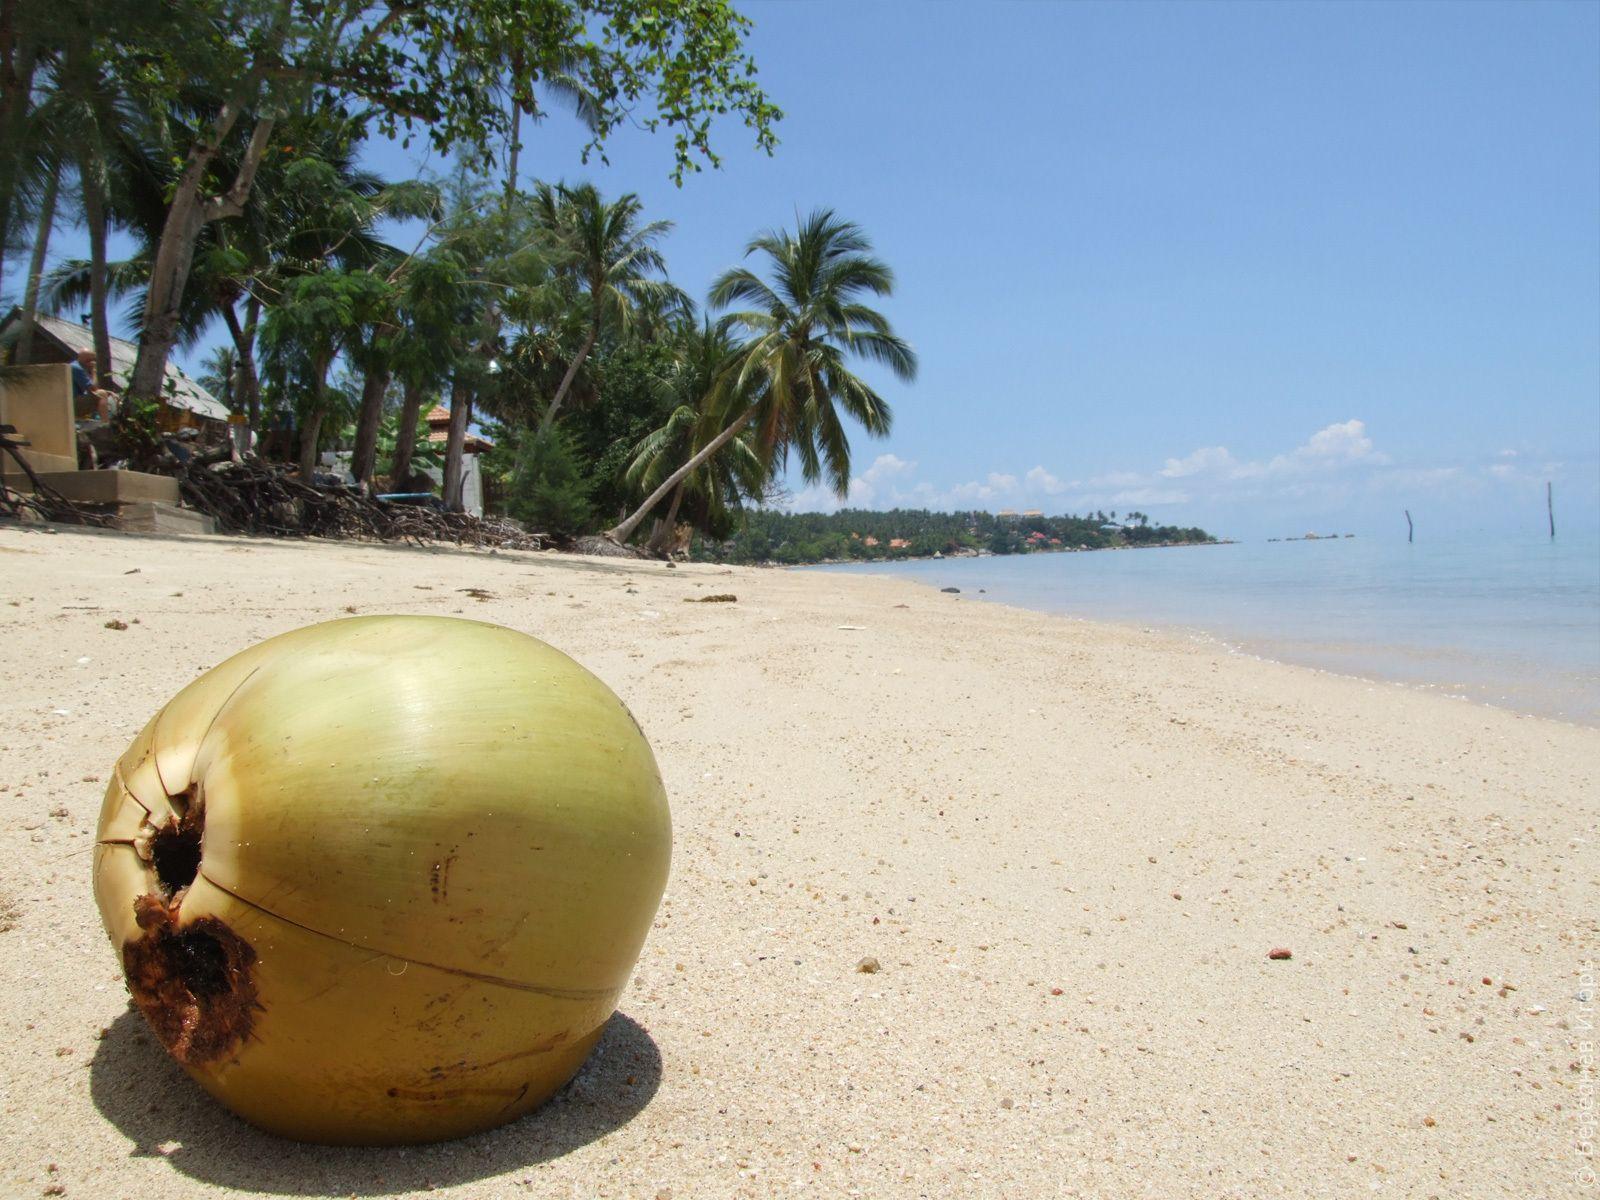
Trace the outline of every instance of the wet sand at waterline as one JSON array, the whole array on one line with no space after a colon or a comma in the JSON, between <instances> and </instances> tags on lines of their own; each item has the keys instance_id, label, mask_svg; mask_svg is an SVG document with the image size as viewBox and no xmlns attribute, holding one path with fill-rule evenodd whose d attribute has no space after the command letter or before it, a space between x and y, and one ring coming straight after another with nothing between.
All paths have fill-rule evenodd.
<instances>
[{"instance_id":1,"label":"wet sand at waterline","mask_svg":"<svg viewBox=\"0 0 1600 1200\"><path fill-rule=\"evenodd\" d=\"M1165 634L983 605L906 581L841 575L317 543L161 538L0 530L0 1036L0 1192L8 1196L388 1195L690 1197L733 1195L1494 1196L1579 1194L1594 1110L1593 1022L1600 859L1600 731L1242 656ZM164 1057L128 1001L89 891L92 827L111 765L154 710L200 671L264 637L349 612L456 614L541 636L596 672L628 703L652 741L673 807L676 846L667 897L615 1019L575 1084L529 1119L464 1141L404 1151L304 1147L259 1134L221 1110ZM736 603L684 603L729 591Z\"/></svg>"}]
</instances>

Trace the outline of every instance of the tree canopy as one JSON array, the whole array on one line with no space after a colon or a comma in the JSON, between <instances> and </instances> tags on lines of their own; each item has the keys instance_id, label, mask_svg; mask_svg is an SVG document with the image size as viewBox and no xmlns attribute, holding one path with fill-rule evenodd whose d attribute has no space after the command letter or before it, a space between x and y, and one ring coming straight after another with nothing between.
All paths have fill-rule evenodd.
<instances>
[{"instance_id":1,"label":"tree canopy","mask_svg":"<svg viewBox=\"0 0 1600 1200\"><path fill-rule=\"evenodd\" d=\"M25 311L87 311L104 378L113 315L134 330L138 353L123 410L129 441L148 447L169 354L213 341L204 380L248 426L254 454L323 487L330 475L371 494L430 494L443 508L467 508L469 477L484 506L561 540L596 534L650 548L775 561L1193 540L1204 534L1133 523L1111 532L1104 518L1058 518L1029 531L984 514L858 514L830 517L777 514L786 468L846 496L856 438L886 436L893 421L887 390L915 380L917 355L891 322L895 277L864 229L825 205L747 240L742 262L692 297L670 275L672 227L635 194L606 195L592 180L522 181L518 166L525 136L556 109L587 131L582 158L603 157L623 124L659 133L669 143L672 180L720 163L718 122L742 124L758 152L772 152L781 113L761 87L745 42L752 25L728 0L198 0L157 6L142 0L0 0L0 283L19 281ZM422 178L384 178L365 165L382 139L427 146L446 169ZM43 273L52 232L70 222L84 228L89 254ZM132 251L112 261L117 232Z\"/></svg>"}]
</instances>

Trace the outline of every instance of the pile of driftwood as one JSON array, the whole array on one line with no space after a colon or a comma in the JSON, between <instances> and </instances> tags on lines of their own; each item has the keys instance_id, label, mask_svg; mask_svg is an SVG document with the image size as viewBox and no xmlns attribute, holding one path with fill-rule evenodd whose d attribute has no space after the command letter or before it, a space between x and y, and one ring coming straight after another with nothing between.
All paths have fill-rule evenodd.
<instances>
[{"instance_id":1,"label":"pile of driftwood","mask_svg":"<svg viewBox=\"0 0 1600 1200\"><path fill-rule=\"evenodd\" d=\"M170 470L177 476L184 503L212 517L223 530L237 533L414 542L443 542L480 547L535 550L544 548L545 536L527 532L511 521L473 516L428 505L385 502L349 486L307 482L284 467L248 457L215 461L215 453L194 457Z\"/></svg>"},{"instance_id":2,"label":"pile of driftwood","mask_svg":"<svg viewBox=\"0 0 1600 1200\"><path fill-rule=\"evenodd\" d=\"M0 484L0 514L17 520L28 514L48 522L102 526L109 523L109 517L64 497L53 488L43 482L20 451L30 444L9 424L0 424L0 464L7 459L28 480L31 490L27 492Z\"/></svg>"},{"instance_id":3,"label":"pile of driftwood","mask_svg":"<svg viewBox=\"0 0 1600 1200\"><path fill-rule=\"evenodd\" d=\"M524 550L542 550L548 540L544 535L528 532L512 521L446 511L438 505L385 502L355 488L329 483L308 483L286 468L250 457L236 458L225 447L199 451L169 441L146 469L176 477L184 503L214 519L221 530L236 533L452 544ZM0 486L0 515L20 518L26 513L49 522L107 526L114 518L105 506L80 504L62 496L39 478L19 451L28 445L10 425L0 425L0 458L11 460L30 482L31 493Z\"/></svg>"}]
</instances>

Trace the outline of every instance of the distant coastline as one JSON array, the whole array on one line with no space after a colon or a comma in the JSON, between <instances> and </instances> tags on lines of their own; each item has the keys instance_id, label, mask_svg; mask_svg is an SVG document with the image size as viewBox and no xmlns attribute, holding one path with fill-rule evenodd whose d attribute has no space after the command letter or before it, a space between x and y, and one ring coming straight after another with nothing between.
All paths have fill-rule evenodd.
<instances>
[{"instance_id":1,"label":"distant coastline","mask_svg":"<svg viewBox=\"0 0 1600 1200\"><path fill-rule=\"evenodd\" d=\"M1232 538L1208 538L1202 540L1129 543L1100 546L1070 546L1039 548L1014 552L997 552L984 549L955 551L951 553L935 552L928 554L898 553L892 556L873 558L849 558L827 559L791 564L767 560L739 565L766 566L828 566L926 562L959 559L1014 557L1022 555L1041 555L1095 553L1113 551L1229 545L1236 544Z\"/></svg>"},{"instance_id":2,"label":"distant coastline","mask_svg":"<svg viewBox=\"0 0 1600 1200\"><path fill-rule=\"evenodd\" d=\"M1200 528L1151 524L1148 515L1138 512L1048 516L1040 512L936 512L908 509L882 511L849 509L829 514L756 510L724 539L696 538L689 551L693 560L746 565L814 565L893 562L1219 544L1223 540Z\"/></svg>"}]
</instances>

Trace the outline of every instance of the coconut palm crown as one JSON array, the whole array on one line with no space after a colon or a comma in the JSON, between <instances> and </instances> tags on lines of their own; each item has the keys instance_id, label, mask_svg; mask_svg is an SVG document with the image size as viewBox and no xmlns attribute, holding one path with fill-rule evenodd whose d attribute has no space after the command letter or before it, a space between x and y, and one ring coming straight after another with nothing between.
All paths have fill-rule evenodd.
<instances>
[{"instance_id":1,"label":"coconut palm crown","mask_svg":"<svg viewBox=\"0 0 1600 1200\"><path fill-rule=\"evenodd\" d=\"M818 209L801 221L795 233L773 230L751 240L745 255L764 254L771 280L744 266L729 270L714 282L708 299L713 307L746 306L722 317L724 327L740 331L748 339L738 358L739 383L757 387L754 419L758 443L776 470L794 450L806 483L826 481L843 496L850 481L850 446L842 415L850 416L872 436L885 436L893 419L888 403L847 365L851 356L887 367L899 380L910 382L917 372L917 355L869 300L893 294L893 271L872 253L872 245L859 225L840 219L831 209Z\"/></svg>"},{"instance_id":2,"label":"coconut palm crown","mask_svg":"<svg viewBox=\"0 0 1600 1200\"><path fill-rule=\"evenodd\" d=\"M709 409L724 406L729 395L752 397L724 429L651 493L633 514L605 533L612 541L625 542L647 514L683 480L748 427L769 476L786 463L789 450L796 452L806 482L826 481L843 496L850 481L850 444L842 417L848 415L875 437L889 433L892 417L888 403L846 365L852 356L883 365L904 382L914 379L918 363L914 351L866 300L893 294L893 272L872 254L872 246L860 227L823 208L801 222L793 236L786 231L769 232L750 241L745 254L764 253L771 271L770 283L747 267L732 268L713 284L708 301L716 308L743 302L751 307L727 313L718 326L742 341L702 403Z\"/></svg>"},{"instance_id":3,"label":"coconut palm crown","mask_svg":"<svg viewBox=\"0 0 1600 1200\"><path fill-rule=\"evenodd\" d=\"M552 243L552 256L559 281L579 294L588 317L586 333L543 417L539 430L541 436L549 429L604 327L626 332L640 310L653 310L662 306L691 307L680 291L664 279L665 263L657 244L673 228L670 220L642 221L642 202L632 192L608 203L593 185L559 186L540 184L535 191L534 210Z\"/></svg>"}]
</instances>

